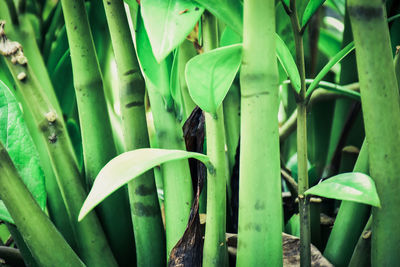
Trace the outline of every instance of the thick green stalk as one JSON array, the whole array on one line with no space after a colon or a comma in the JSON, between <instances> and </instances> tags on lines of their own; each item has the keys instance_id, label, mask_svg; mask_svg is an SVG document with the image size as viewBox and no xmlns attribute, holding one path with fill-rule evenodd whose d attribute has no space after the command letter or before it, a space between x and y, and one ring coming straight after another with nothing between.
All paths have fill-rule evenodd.
<instances>
[{"instance_id":1,"label":"thick green stalk","mask_svg":"<svg viewBox=\"0 0 400 267\"><path fill-rule=\"evenodd\" d=\"M193 192L191 179L189 165L187 160L167 162L161 166L161 172L163 177L166 233L166 238L167 254L168 258L172 249L177 243L182 236L186 228L188 221L193 198ZM186 150L182 130L180 123L176 118L173 110L166 110L163 98L150 83L147 86L154 122L157 138L159 148Z\"/></svg>"},{"instance_id":2,"label":"thick green stalk","mask_svg":"<svg viewBox=\"0 0 400 267\"><path fill-rule=\"evenodd\" d=\"M226 227L226 184L227 174L225 150L225 134L223 120L222 104L218 109L215 116L205 112L207 144L207 153L214 168L213 172L207 171L207 215L203 255L203 266L225 266L227 263L227 247L225 239Z\"/></svg>"},{"instance_id":3,"label":"thick green stalk","mask_svg":"<svg viewBox=\"0 0 400 267\"><path fill-rule=\"evenodd\" d=\"M5 35L4 30L4 24L0 22L1 54L5 56L7 65L16 83L17 89L17 97L27 104L24 114L31 113L26 119L33 119L37 127L41 132L42 138L49 154L52 166L66 206L70 222L73 228L80 255L85 263L90 266L114 266L115 262L104 236L100 225L94 213L80 223L76 222L81 207L86 197L86 194L81 182L80 173L69 137L61 114L58 114L48 99L44 91L37 80L18 43L9 41ZM32 132L34 129L28 129Z\"/></svg>"},{"instance_id":4,"label":"thick green stalk","mask_svg":"<svg viewBox=\"0 0 400 267\"><path fill-rule=\"evenodd\" d=\"M298 96L297 111L297 151L298 173L298 190L300 222L300 265L303 267L307 267L311 266L311 252L310 247L311 241L310 214L309 199L303 195L308 188L308 170L307 147L307 104L305 100L306 89L305 76L305 70L304 49L303 40L296 7L296 0L290 0L290 8L292 11L290 18L294 34L296 53L296 63L299 71L301 82L301 88Z\"/></svg>"},{"instance_id":5,"label":"thick green stalk","mask_svg":"<svg viewBox=\"0 0 400 267\"><path fill-rule=\"evenodd\" d=\"M205 122L207 146L207 154L214 167L214 171L207 170L207 207L206 211L207 215L203 255L203 266L207 267L212 266L226 266L227 262L227 247L225 239L226 227L226 187L229 177L227 173L227 161L225 153L225 136L223 108L222 104L217 110L216 114L205 113ZM204 53L218 47L218 31L216 18L206 11L203 18L203 45Z\"/></svg>"},{"instance_id":6,"label":"thick green stalk","mask_svg":"<svg viewBox=\"0 0 400 267\"><path fill-rule=\"evenodd\" d=\"M370 215L370 206L348 201L342 201L339 211L336 217L334 226L330 235L323 255L333 264L339 267L348 265L354 249L366 223ZM368 148L367 143L364 142L353 170L355 172L360 172L368 174L368 169L369 165L368 158Z\"/></svg>"},{"instance_id":7,"label":"thick green stalk","mask_svg":"<svg viewBox=\"0 0 400 267\"><path fill-rule=\"evenodd\" d=\"M126 151L149 147L149 141L144 103L145 87L144 79L141 74L125 12L124 5L122 0L103 0L104 5L111 36L112 43L117 65L120 88L120 98L122 118L122 125ZM153 171L150 171L128 184L129 194L131 205L131 212L136 246L137 262L138 266L164 266L166 258L165 253L165 237Z\"/></svg>"},{"instance_id":8,"label":"thick green stalk","mask_svg":"<svg viewBox=\"0 0 400 267\"><path fill-rule=\"evenodd\" d=\"M352 27L356 50L356 56L361 93L362 105L366 136L368 144L370 167L370 173L375 182L382 207L372 209L373 218L372 227L372 246L371 250L372 266L396 266L400 260L400 229L396 222L400 221L400 214L398 210L400 203L400 195L397 190L400 186L400 181L398 175L400 171L400 152L398 148L400 144L400 116L399 95L394 67L386 16L386 12L383 1L379 0L364 1L360 0L349 0L347 4Z\"/></svg>"},{"instance_id":9,"label":"thick green stalk","mask_svg":"<svg viewBox=\"0 0 400 267\"><path fill-rule=\"evenodd\" d=\"M75 248L73 237L72 230L63 201L50 161L49 155L47 151L39 129L37 128L33 119L28 119L32 115L28 113L24 115L27 117L26 122L31 130L31 134L39 153L41 164L43 168L46 179L46 189L48 196L48 203L49 215L59 230L68 241L73 248ZM46 92L49 99L59 114L61 114L61 110L55 94L53 86L51 82L45 65L41 56L40 51L36 42L31 22L26 14L22 14L18 16L21 23L17 26L10 23L7 24L7 34L10 39L18 40L22 45L24 49L24 53L28 60L32 68L42 87ZM11 21L7 8L4 2L0 2L0 19ZM26 109L24 100L22 102L23 109Z\"/></svg>"},{"instance_id":10,"label":"thick green stalk","mask_svg":"<svg viewBox=\"0 0 400 267\"><path fill-rule=\"evenodd\" d=\"M111 126L104 95L103 84L102 78L93 41L83 0L61 0L66 27L71 56L74 84L77 101L80 125L82 136L84 162L86 181L90 187L102 167L116 155L116 150L112 135ZM126 229L132 229L132 223L129 213L129 205L126 188L124 187L111 195L108 199L101 204L98 209L99 215L111 247L117 259L120 263L129 262L131 253L133 249L134 239L132 231L126 231Z\"/></svg>"},{"instance_id":11,"label":"thick green stalk","mask_svg":"<svg viewBox=\"0 0 400 267\"><path fill-rule=\"evenodd\" d=\"M38 205L20 177L9 156L4 146L0 142L0 197L4 202L14 221L35 259L40 266L46 266L50 267L57 266L85 266L65 240Z\"/></svg>"},{"instance_id":12,"label":"thick green stalk","mask_svg":"<svg viewBox=\"0 0 400 267\"><path fill-rule=\"evenodd\" d=\"M273 0L244 0L244 9L243 54L241 72L241 134L239 204L239 218L237 266L282 266L282 210L278 118L278 74L275 50L275 9Z\"/></svg>"}]
</instances>

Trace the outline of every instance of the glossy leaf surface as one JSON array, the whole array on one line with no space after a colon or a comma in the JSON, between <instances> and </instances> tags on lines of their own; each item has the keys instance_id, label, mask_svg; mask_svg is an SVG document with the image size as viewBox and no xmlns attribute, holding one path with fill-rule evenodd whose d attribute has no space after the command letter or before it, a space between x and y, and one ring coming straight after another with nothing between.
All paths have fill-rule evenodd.
<instances>
[{"instance_id":1,"label":"glossy leaf surface","mask_svg":"<svg viewBox=\"0 0 400 267\"><path fill-rule=\"evenodd\" d=\"M203 110L212 114L216 114L216 112L228 92L230 87L241 64L242 48L241 44L233 45L219 48L197 56L191 59L186 66L185 74L189 92L194 102Z\"/></svg>"},{"instance_id":2,"label":"glossy leaf surface","mask_svg":"<svg viewBox=\"0 0 400 267\"><path fill-rule=\"evenodd\" d=\"M310 0L307 5L305 10L303 14L302 23L302 27L303 27L307 24L311 17L315 14L319 7L321 7L325 1L326 0Z\"/></svg>"},{"instance_id":3,"label":"glossy leaf surface","mask_svg":"<svg viewBox=\"0 0 400 267\"><path fill-rule=\"evenodd\" d=\"M46 205L46 193L44 175L39 163L39 157L35 146L23 119L23 115L20 109L19 104L6 85L0 81L0 141L2 142L26 186L32 194L41 208L44 209ZM13 223L12 219L2 202L0 202L0 219Z\"/></svg>"},{"instance_id":4,"label":"glossy leaf surface","mask_svg":"<svg viewBox=\"0 0 400 267\"><path fill-rule=\"evenodd\" d=\"M376 207L380 207L380 201L376 189L375 184L371 177L365 174L356 172L352 172L348 173L343 173L332 177L322 182L306 191L304 195L317 195L323 197L356 202L371 205Z\"/></svg>"},{"instance_id":5,"label":"glossy leaf surface","mask_svg":"<svg viewBox=\"0 0 400 267\"><path fill-rule=\"evenodd\" d=\"M150 44L149 38L145 29L142 18L139 11L138 13L137 22L136 39L137 51L139 62L145 78L147 84L151 83L150 87L155 89L160 94L161 94L167 107L172 109L173 105L173 99L170 90L170 81L171 69L173 58L171 54L165 59L159 63L156 60L153 54Z\"/></svg>"},{"instance_id":6,"label":"glossy leaf surface","mask_svg":"<svg viewBox=\"0 0 400 267\"><path fill-rule=\"evenodd\" d=\"M166 57L182 42L195 26L204 10L199 4L191 0L141 0L141 12L146 30L148 34L154 55L157 61L160 62Z\"/></svg>"},{"instance_id":7,"label":"glossy leaf surface","mask_svg":"<svg viewBox=\"0 0 400 267\"><path fill-rule=\"evenodd\" d=\"M200 160L210 168L212 168L207 155L179 150L157 149L146 148L144 149L139 149L123 153L116 157L106 164L97 176L92 188L81 209L78 220L82 220L88 213L102 201L118 189L137 177L149 170L159 165L170 161L190 158L194 158Z\"/></svg>"},{"instance_id":8,"label":"glossy leaf surface","mask_svg":"<svg viewBox=\"0 0 400 267\"><path fill-rule=\"evenodd\" d=\"M300 75L296 64L290 51L282 39L276 33L276 51L278 59L286 73L289 77L294 88L297 92L300 92L301 83L300 80Z\"/></svg>"}]
</instances>

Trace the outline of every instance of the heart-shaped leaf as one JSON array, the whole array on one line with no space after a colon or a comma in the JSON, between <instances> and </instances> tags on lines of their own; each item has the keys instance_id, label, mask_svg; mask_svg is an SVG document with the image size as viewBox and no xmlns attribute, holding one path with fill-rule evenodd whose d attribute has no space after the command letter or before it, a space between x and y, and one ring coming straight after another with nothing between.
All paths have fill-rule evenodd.
<instances>
[{"instance_id":1,"label":"heart-shaped leaf","mask_svg":"<svg viewBox=\"0 0 400 267\"><path fill-rule=\"evenodd\" d=\"M287 76L289 77L293 87L298 92L300 92L301 83L300 82L300 75L297 66L289 49L285 43L277 33L276 36L276 51L278 59ZM240 43L242 42L242 37L235 32L231 28L226 28L223 33L221 37L221 46L225 46Z\"/></svg>"},{"instance_id":2,"label":"heart-shaped leaf","mask_svg":"<svg viewBox=\"0 0 400 267\"><path fill-rule=\"evenodd\" d=\"M147 31L154 55L157 61L160 62L174 50L186 37L193 29L200 18L204 10L205 9L192 0L141 0L141 12L145 27Z\"/></svg>"},{"instance_id":3,"label":"heart-shaped leaf","mask_svg":"<svg viewBox=\"0 0 400 267\"><path fill-rule=\"evenodd\" d=\"M304 195L317 195L323 197L356 202L366 204L377 207L380 207L380 201L376 189L375 184L371 177L365 174L357 172L352 172L348 173L344 173L337 175L322 182L306 191Z\"/></svg>"},{"instance_id":4,"label":"heart-shaped leaf","mask_svg":"<svg viewBox=\"0 0 400 267\"><path fill-rule=\"evenodd\" d=\"M44 175L39 163L39 158L38 153L24 121L23 116L18 103L13 95L2 81L0 81L0 140L4 145L21 177L27 187L41 208L45 210L46 202L46 193ZM2 202L0 202L0 219L8 222L13 223L11 217Z\"/></svg>"},{"instance_id":5,"label":"heart-shaped leaf","mask_svg":"<svg viewBox=\"0 0 400 267\"><path fill-rule=\"evenodd\" d=\"M286 73L289 77L291 81L292 85L297 92L300 92L301 83L300 80L300 75L296 64L290 51L284 42L279 36L280 35L276 34L276 51L278 59Z\"/></svg>"},{"instance_id":6,"label":"heart-shaped leaf","mask_svg":"<svg viewBox=\"0 0 400 267\"><path fill-rule=\"evenodd\" d=\"M190 158L194 158L204 163L208 168L212 170L212 166L207 156L203 154L178 150L158 149L144 148L123 153L113 159L105 165L97 176L92 188L81 209L78 220L80 221L96 206L107 197L118 189L137 177L149 170L159 165L170 161Z\"/></svg>"},{"instance_id":7,"label":"heart-shaped leaf","mask_svg":"<svg viewBox=\"0 0 400 267\"><path fill-rule=\"evenodd\" d=\"M310 0L307 5L305 10L303 14L302 23L302 27L304 27L308 22L312 16L313 16L320 6L322 6L325 1L326 0Z\"/></svg>"},{"instance_id":8,"label":"heart-shaped leaf","mask_svg":"<svg viewBox=\"0 0 400 267\"><path fill-rule=\"evenodd\" d=\"M216 17L234 30L241 35L243 30L243 3L239 0L194 0L207 9L211 13Z\"/></svg>"},{"instance_id":9,"label":"heart-shaped leaf","mask_svg":"<svg viewBox=\"0 0 400 267\"><path fill-rule=\"evenodd\" d=\"M241 63L242 51L242 44L237 44L212 50L206 53L196 56L189 61L186 66L185 74L189 92L194 102L203 110L215 115L218 108L227 94Z\"/></svg>"}]
</instances>

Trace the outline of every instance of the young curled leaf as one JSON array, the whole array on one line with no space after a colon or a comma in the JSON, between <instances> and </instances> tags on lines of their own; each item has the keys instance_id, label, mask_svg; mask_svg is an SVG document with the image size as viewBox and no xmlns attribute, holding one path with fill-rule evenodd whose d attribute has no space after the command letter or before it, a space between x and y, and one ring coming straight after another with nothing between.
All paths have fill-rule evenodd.
<instances>
[{"instance_id":1,"label":"young curled leaf","mask_svg":"<svg viewBox=\"0 0 400 267\"><path fill-rule=\"evenodd\" d=\"M242 52L242 44L236 44L229 46L219 48L197 56L191 59L186 66L185 74L189 92L194 102L203 110L212 114L216 114L216 112L228 92L230 87L241 64Z\"/></svg>"}]
</instances>

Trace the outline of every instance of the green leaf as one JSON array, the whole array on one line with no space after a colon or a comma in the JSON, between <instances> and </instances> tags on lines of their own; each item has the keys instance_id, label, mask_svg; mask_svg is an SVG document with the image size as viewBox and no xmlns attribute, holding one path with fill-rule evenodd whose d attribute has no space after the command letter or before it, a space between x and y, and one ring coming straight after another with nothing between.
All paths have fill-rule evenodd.
<instances>
[{"instance_id":1,"label":"green leaf","mask_svg":"<svg viewBox=\"0 0 400 267\"><path fill-rule=\"evenodd\" d=\"M241 35L243 34L243 6L242 1L238 0L194 0L200 4L216 17L234 30Z\"/></svg>"},{"instance_id":2,"label":"green leaf","mask_svg":"<svg viewBox=\"0 0 400 267\"><path fill-rule=\"evenodd\" d=\"M133 8L131 7L136 8L138 4L136 0L124 0L125 3L129 5L128 6L131 8Z\"/></svg>"},{"instance_id":3,"label":"green leaf","mask_svg":"<svg viewBox=\"0 0 400 267\"><path fill-rule=\"evenodd\" d=\"M148 89L156 89L158 93L162 96L167 109L173 109L173 100L172 95L170 91L170 83L171 69L173 58L171 54L165 59L159 63L156 60L154 56L152 51L147 33L144 27L143 20L140 13L138 11L137 22L136 39L137 51L139 62L145 78ZM147 85L151 82L151 86Z\"/></svg>"},{"instance_id":4,"label":"green leaf","mask_svg":"<svg viewBox=\"0 0 400 267\"><path fill-rule=\"evenodd\" d=\"M354 46L354 42L351 42L344 48L333 57L322 69L317 75L314 80L310 85L307 90L306 94L306 98L309 98L314 90L316 89L319 83L331 69L331 68L339 62L355 48Z\"/></svg>"},{"instance_id":5,"label":"green leaf","mask_svg":"<svg viewBox=\"0 0 400 267\"><path fill-rule=\"evenodd\" d=\"M290 51L278 34L276 34L276 51L278 59L286 73L288 75L295 90L299 93L301 88L300 75L295 62Z\"/></svg>"},{"instance_id":6,"label":"green leaf","mask_svg":"<svg viewBox=\"0 0 400 267\"><path fill-rule=\"evenodd\" d=\"M220 47L227 46L235 44L242 43L242 37L236 32L229 27L226 27L221 36L220 45Z\"/></svg>"},{"instance_id":7,"label":"green leaf","mask_svg":"<svg viewBox=\"0 0 400 267\"><path fill-rule=\"evenodd\" d=\"M180 150L158 149L144 148L126 152L116 157L105 165L97 176L92 188L81 209L78 219L80 221L95 207L108 196L118 189L137 177L149 170L159 165L170 161L190 158L194 158L202 162L212 171L212 166L207 156L202 154Z\"/></svg>"},{"instance_id":8,"label":"green leaf","mask_svg":"<svg viewBox=\"0 0 400 267\"><path fill-rule=\"evenodd\" d=\"M343 173L332 177L322 182L306 191L304 195L317 195L323 197L342 200L357 202L370 205L377 207L380 207L380 201L376 189L375 184L371 177L365 174L357 172L351 172L349 173Z\"/></svg>"},{"instance_id":9,"label":"green leaf","mask_svg":"<svg viewBox=\"0 0 400 267\"><path fill-rule=\"evenodd\" d=\"M34 144L24 121L23 116L18 103L13 95L2 81L0 81L0 140L4 145L21 177L24 182L41 208L45 210L46 204L46 193L44 175L39 163L39 157ZM11 217L2 202L0 202L0 219L12 223Z\"/></svg>"},{"instance_id":10,"label":"green leaf","mask_svg":"<svg viewBox=\"0 0 400 267\"><path fill-rule=\"evenodd\" d=\"M307 5L305 10L303 14L302 23L302 27L306 27L305 26L318 9L318 8L322 6L325 1L326 0L310 0Z\"/></svg>"},{"instance_id":11,"label":"green leaf","mask_svg":"<svg viewBox=\"0 0 400 267\"><path fill-rule=\"evenodd\" d=\"M185 74L189 92L194 102L203 110L215 115L218 108L227 94L241 63L242 51L242 45L240 44L233 45L219 48L197 56L191 59L186 66Z\"/></svg>"},{"instance_id":12,"label":"green leaf","mask_svg":"<svg viewBox=\"0 0 400 267\"><path fill-rule=\"evenodd\" d=\"M205 8L199 6L197 3L191 0L141 0L141 12L145 27L147 31L154 55L157 61L160 62L172 52L179 44L183 42L186 37L193 29L200 18Z\"/></svg>"}]
</instances>

